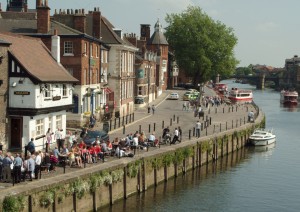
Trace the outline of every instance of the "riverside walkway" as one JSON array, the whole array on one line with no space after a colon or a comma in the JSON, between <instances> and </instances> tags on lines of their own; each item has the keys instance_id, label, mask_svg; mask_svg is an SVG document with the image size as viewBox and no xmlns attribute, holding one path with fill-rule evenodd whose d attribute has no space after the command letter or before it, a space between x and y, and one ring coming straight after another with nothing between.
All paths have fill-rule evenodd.
<instances>
[{"instance_id":1,"label":"riverside walkway","mask_svg":"<svg viewBox=\"0 0 300 212\"><path fill-rule=\"evenodd\" d=\"M143 107L136 109L134 117L134 122L130 123L125 126L125 134L123 127L109 131L110 139L119 138L124 138L127 134L136 132L140 130L145 132L148 137L149 133L149 127L151 132L155 131L155 135L158 139L162 134L163 128L169 126L172 135L175 128L179 126L182 128L182 143L187 142L190 140L197 139L194 135L194 130L195 124L199 119L203 126L206 125L201 132L201 138L210 135L239 127L247 124L247 116L249 111L255 111L253 104L231 105L227 105L223 104L218 107L212 107L204 108L204 117L199 118L194 116L192 107L189 111L182 110L182 105L183 101L179 100L167 100L168 95L175 90L170 91L165 91L154 101L151 104L155 105L156 109L154 114L148 114L147 108ZM57 167L56 172L44 173L42 175L42 179L23 182L14 186L9 183L0 183L0 190L6 192L1 192L0 196L0 200L10 193L17 193L28 190L35 189L42 185L44 186L53 184L68 178L81 175L92 170L100 170L113 164L123 163L123 160L116 157L108 157L106 162L100 162L93 164L85 164L86 168L74 168L66 167L65 170L61 167ZM147 150L137 150L137 155L141 156L146 151L154 151L160 148L161 152L167 145L161 145L160 147L152 147ZM205 91L205 95L210 96L214 96L216 95L213 90L206 88ZM103 127L100 123L96 123L95 129L102 129ZM179 92L181 97L185 90L178 90L174 92Z\"/></svg>"}]
</instances>

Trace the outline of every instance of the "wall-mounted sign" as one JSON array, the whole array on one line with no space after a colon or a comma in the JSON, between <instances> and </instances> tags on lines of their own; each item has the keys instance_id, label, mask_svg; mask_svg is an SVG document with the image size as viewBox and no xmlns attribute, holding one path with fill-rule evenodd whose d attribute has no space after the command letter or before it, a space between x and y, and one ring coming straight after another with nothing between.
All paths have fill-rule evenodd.
<instances>
[{"instance_id":1,"label":"wall-mounted sign","mask_svg":"<svg viewBox=\"0 0 300 212\"><path fill-rule=\"evenodd\" d=\"M17 95L30 95L30 92L28 91L14 91L14 94Z\"/></svg>"},{"instance_id":2,"label":"wall-mounted sign","mask_svg":"<svg viewBox=\"0 0 300 212\"><path fill-rule=\"evenodd\" d=\"M51 99L54 101L57 101L61 99L61 96L55 96Z\"/></svg>"}]
</instances>

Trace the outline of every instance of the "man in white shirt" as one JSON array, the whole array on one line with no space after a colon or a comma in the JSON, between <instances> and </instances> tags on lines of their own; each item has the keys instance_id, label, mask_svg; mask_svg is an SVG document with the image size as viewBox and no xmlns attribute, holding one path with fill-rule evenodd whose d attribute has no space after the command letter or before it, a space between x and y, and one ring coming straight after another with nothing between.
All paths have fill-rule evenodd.
<instances>
[{"instance_id":1,"label":"man in white shirt","mask_svg":"<svg viewBox=\"0 0 300 212\"><path fill-rule=\"evenodd\" d=\"M180 142L179 137L179 132L177 128L175 128L173 140L172 140L171 144L175 144L177 140L178 141Z\"/></svg>"},{"instance_id":2,"label":"man in white shirt","mask_svg":"<svg viewBox=\"0 0 300 212\"><path fill-rule=\"evenodd\" d=\"M57 128L56 132L55 130L55 135L54 136L56 140L58 149L60 153L60 148L64 147L63 146L62 139L62 134L59 128Z\"/></svg>"},{"instance_id":3,"label":"man in white shirt","mask_svg":"<svg viewBox=\"0 0 300 212\"><path fill-rule=\"evenodd\" d=\"M42 160L41 157L41 151L37 151L39 152L36 152L35 163L35 170L34 168L35 175L35 179L38 179L38 175L40 170Z\"/></svg>"}]
</instances>

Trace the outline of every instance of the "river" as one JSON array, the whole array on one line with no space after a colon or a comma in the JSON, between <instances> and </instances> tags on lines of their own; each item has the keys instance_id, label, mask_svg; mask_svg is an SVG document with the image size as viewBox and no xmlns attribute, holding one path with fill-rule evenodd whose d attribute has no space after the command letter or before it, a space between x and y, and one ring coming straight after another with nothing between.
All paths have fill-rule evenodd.
<instances>
[{"instance_id":1,"label":"river","mask_svg":"<svg viewBox=\"0 0 300 212\"><path fill-rule=\"evenodd\" d=\"M295 108L285 108L279 103L280 93L269 89L262 90L256 90L252 85L232 83L232 80L222 81L230 87L248 88L253 90L255 103L262 109L266 116L266 127L273 129L277 137L275 145L267 147L247 147L240 151L218 161L218 164L211 164L189 172L185 175L161 184L156 188L150 189L144 193L130 197L125 201L121 201L108 208L100 210L102 211L154 211L158 212L165 211L224 211L228 212L253 211L260 211L264 212L273 211L300 211L300 131L299 123L300 121L300 110L299 106Z\"/></svg>"}]
</instances>

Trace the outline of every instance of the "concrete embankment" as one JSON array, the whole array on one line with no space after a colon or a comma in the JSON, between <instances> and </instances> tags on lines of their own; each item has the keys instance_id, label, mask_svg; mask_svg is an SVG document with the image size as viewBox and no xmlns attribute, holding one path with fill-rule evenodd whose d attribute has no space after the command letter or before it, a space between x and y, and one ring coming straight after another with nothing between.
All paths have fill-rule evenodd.
<instances>
[{"instance_id":1,"label":"concrete embankment","mask_svg":"<svg viewBox=\"0 0 300 212\"><path fill-rule=\"evenodd\" d=\"M246 123L237 127L216 133L216 132L200 138L192 138L179 144L156 149L142 154L136 154L134 158L123 158L104 163L99 166L93 166L73 172L68 173L50 178L40 180L22 187L19 186L11 187L0 194L0 199L2 203L1 211L6 211L9 207L15 211L95 211L99 208L113 203L118 200L126 198L130 195L147 190L150 186L155 186L160 183L196 167L208 163L242 148L247 144L248 138L254 128L263 127L265 123L264 113L260 112L254 123Z\"/></svg>"}]
</instances>

